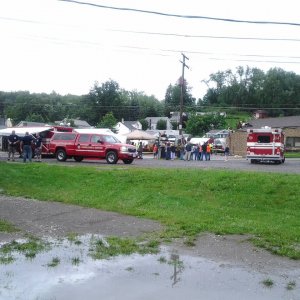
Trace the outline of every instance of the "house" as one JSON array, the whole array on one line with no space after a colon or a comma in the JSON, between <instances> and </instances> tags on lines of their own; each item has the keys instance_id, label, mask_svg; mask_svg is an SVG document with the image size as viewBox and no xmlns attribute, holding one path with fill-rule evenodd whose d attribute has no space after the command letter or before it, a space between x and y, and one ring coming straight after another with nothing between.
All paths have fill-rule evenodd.
<instances>
[{"instance_id":1,"label":"house","mask_svg":"<svg viewBox=\"0 0 300 300\"><path fill-rule=\"evenodd\" d=\"M178 111L174 112L170 112L171 117L170 118L170 122L179 123L180 121L180 112L176 112ZM183 120L187 120L188 118L188 117L187 113L183 112L182 115Z\"/></svg>"},{"instance_id":2,"label":"house","mask_svg":"<svg viewBox=\"0 0 300 300\"><path fill-rule=\"evenodd\" d=\"M144 119L148 122L149 126L147 127L151 130L157 130L157 125L158 121L162 120L166 121L166 130L172 130L173 128L172 124L169 118L167 117L148 117Z\"/></svg>"},{"instance_id":3,"label":"house","mask_svg":"<svg viewBox=\"0 0 300 300\"><path fill-rule=\"evenodd\" d=\"M66 118L60 121L57 121L53 122L57 125L66 126L71 126L71 120L73 123L75 128L86 128L90 129L91 128L95 128L92 126L87 122L83 120L77 119L66 119Z\"/></svg>"},{"instance_id":4,"label":"house","mask_svg":"<svg viewBox=\"0 0 300 300\"><path fill-rule=\"evenodd\" d=\"M268 115L267 111L263 110L256 110L253 115L254 118L257 119L267 118L268 116Z\"/></svg>"},{"instance_id":5,"label":"house","mask_svg":"<svg viewBox=\"0 0 300 300\"><path fill-rule=\"evenodd\" d=\"M138 121L126 121L122 120L122 121L117 123L115 127L114 127L117 133L121 135L125 135L135 130L142 130L142 124Z\"/></svg>"},{"instance_id":6,"label":"house","mask_svg":"<svg viewBox=\"0 0 300 300\"><path fill-rule=\"evenodd\" d=\"M244 156L246 155L247 128L261 128L266 126L273 128L279 128L283 129L285 137L285 145L286 151L300 151L300 116L289 116L287 117L269 118L255 119L251 120L242 128L229 135L228 140L229 145L231 153L234 154Z\"/></svg>"}]
</instances>

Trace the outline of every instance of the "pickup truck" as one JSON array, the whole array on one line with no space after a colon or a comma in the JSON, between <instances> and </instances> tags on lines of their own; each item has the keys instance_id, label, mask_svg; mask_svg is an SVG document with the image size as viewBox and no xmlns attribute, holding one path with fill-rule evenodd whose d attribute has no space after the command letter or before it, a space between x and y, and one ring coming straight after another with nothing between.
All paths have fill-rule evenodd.
<instances>
[{"instance_id":1,"label":"pickup truck","mask_svg":"<svg viewBox=\"0 0 300 300\"><path fill-rule=\"evenodd\" d=\"M57 132L51 138L49 146L49 152L55 155L58 161L66 161L67 158L74 158L75 161L80 162L85 158L88 159L95 158L102 159L106 159L107 163L112 164L116 164L120 158L125 164L131 164L136 156L136 147L132 145L122 144L117 138L112 135L102 134L81 134L73 132Z\"/></svg>"}]
</instances>

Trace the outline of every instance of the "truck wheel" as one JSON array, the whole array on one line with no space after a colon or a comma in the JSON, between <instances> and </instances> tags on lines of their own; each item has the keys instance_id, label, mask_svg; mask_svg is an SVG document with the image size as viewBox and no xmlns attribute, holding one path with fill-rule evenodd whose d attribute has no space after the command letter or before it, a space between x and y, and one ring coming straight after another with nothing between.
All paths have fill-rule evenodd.
<instances>
[{"instance_id":1,"label":"truck wheel","mask_svg":"<svg viewBox=\"0 0 300 300\"><path fill-rule=\"evenodd\" d=\"M58 149L56 152L56 159L59 161L66 161L67 157L66 153L64 149Z\"/></svg>"},{"instance_id":2,"label":"truck wheel","mask_svg":"<svg viewBox=\"0 0 300 300\"><path fill-rule=\"evenodd\" d=\"M107 163L112 164L116 164L118 160L118 157L116 152L114 151L109 151L106 155L106 159Z\"/></svg>"},{"instance_id":3,"label":"truck wheel","mask_svg":"<svg viewBox=\"0 0 300 300\"><path fill-rule=\"evenodd\" d=\"M131 164L133 161L133 159L125 159L123 160L124 164Z\"/></svg>"},{"instance_id":4,"label":"truck wheel","mask_svg":"<svg viewBox=\"0 0 300 300\"><path fill-rule=\"evenodd\" d=\"M74 160L77 162L81 162L83 159L83 157L81 156L74 156Z\"/></svg>"}]
</instances>

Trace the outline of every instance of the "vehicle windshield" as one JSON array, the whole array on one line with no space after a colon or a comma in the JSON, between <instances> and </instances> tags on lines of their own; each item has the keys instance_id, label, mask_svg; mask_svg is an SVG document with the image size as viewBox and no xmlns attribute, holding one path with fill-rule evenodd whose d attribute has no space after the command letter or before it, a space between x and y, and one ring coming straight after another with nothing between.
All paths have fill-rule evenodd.
<instances>
[{"instance_id":1,"label":"vehicle windshield","mask_svg":"<svg viewBox=\"0 0 300 300\"><path fill-rule=\"evenodd\" d=\"M107 143L113 143L111 144L116 143L120 143L120 142L116 137L109 135L104 135L103 137L102 135L102 140Z\"/></svg>"}]
</instances>

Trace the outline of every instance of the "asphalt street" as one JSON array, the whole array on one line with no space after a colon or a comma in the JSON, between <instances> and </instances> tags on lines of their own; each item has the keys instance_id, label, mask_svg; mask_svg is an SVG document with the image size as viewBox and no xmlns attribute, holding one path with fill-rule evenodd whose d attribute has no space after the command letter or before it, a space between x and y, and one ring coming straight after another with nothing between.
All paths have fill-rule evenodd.
<instances>
[{"instance_id":1,"label":"asphalt street","mask_svg":"<svg viewBox=\"0 0 300 300\"><path fill-rule=\"evenodd\" d=\"M194 168L201 170L202 169L222 169L226 170L249 171L269 172L288 173L300 174L300 159L286 159L285 163L281 164L266 163L252 164L249 161L242 157L236 157L230 156L228 161L224 161L224 156L220 155L212 155L211 160L209 161L185 161L176 159L174 161L162 159L153 159L153 155L144 155L144 159L135 159L131 165L125 165L121 160L115 165L108 165L105 160L84 160L81 162L75 162L72 158L64 162L59 162L54 158L44 158L42 163L63 165L68 166L95 166L103 168L112 168L117 167L136 168L140 167L145 168ZM0 161L7 161L7 152L0 152ZM19 157L15 162L8 162L11 163L23 163ZM33 163L35 163L33 158Z\"/></svg>"}]
</instances>

